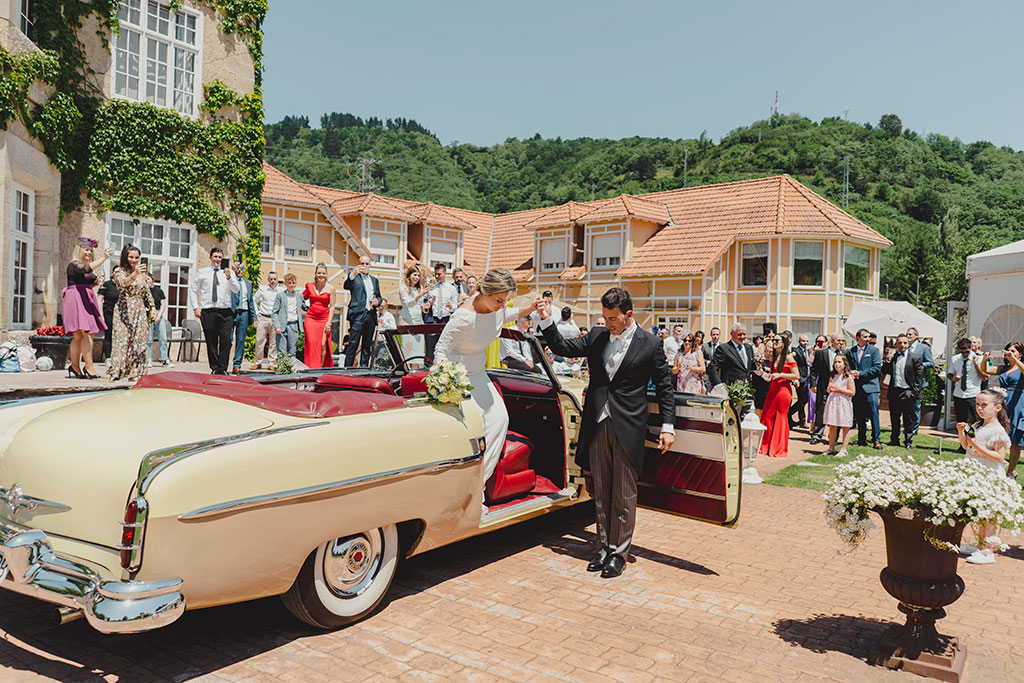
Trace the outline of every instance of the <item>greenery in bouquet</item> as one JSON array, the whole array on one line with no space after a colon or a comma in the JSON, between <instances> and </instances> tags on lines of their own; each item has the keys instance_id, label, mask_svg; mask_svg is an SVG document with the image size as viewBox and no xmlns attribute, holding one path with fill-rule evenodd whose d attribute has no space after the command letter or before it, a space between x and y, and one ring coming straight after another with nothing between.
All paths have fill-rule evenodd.
<instances>
[{"instance_id":1,"label":"greenery in bouquet","mask_svg":"<svg viewBox=\"0 0 1024 683\"><path fill-rule=\"evenodd\" d=\"M754 396L754 389L750 382L743 380L737 380L726 387L729 399L738 406L746 404Z\"/></svg>"},{"instance_id":2,"label":"greenery in bouquet","mask_svg":"<svg viewBox=\"0 0 1024 683\"><path fill-rule=\"evenodd\" d=\"M469 395L469 391L473 389L469 382L464 364L448 361L442 361L433 365L425 379L428 395L431 400L438 403L444 403L457 404Z\"/></svg>"},{"instance_id":3,"label":"greenery in bouquet","mask_svg":"<svg viewBox=\"0 0 1024 683\"><path fill-rule=\"evenodd\" d=\"M294 365L292 357L284 353L280 353L277 358L277 362L274 368L274 372L279 375L290 374L294 372Z\"/></svg>"},{"instance_id":4,"label":"greenery in bouquet","mask_svg":"<svg viewBox=\"0 0 1024 683\"><path fill-rule=\"evenodd\" d=\"M1024 499L1021 494L1021 487L1013 480L972 459L945 461L930 460L921 465L900 457L862 455L852 462L839 466L830 487L824 494L825 506L823 511L830 525L851 548L856 547L875 525L868 515L869 511L894 512L904 507L923 512L934 526L954 526L958 523L990 522L1019 531L1024 523ZM957 546L935 539L926 531L929 541L938 548L956 552Z\"/></svg>"}]
</instances>

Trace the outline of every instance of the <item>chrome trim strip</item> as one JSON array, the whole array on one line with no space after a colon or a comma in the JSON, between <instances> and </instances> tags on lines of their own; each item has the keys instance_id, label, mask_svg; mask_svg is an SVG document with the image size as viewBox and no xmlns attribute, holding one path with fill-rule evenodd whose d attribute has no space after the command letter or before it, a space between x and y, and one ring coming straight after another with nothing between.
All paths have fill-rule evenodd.
<instances>
[{"instance_id":1,"label":"chrome trim strip","mask_svg":"<svg viewBox=\"0 0 1024 683\"><path fill-rule=\"evenodd\" d=\"M140 465L137 486L138 495L143 496L155 477L162 471L171 465L193 455L219 447L286 432L331 424L327 421L316 422L263 429L178 445L149 452L144 456Z\"/></svg>"},{"instance_id":2,"label":"chrome trim strip","mask_svg":"<svg viewBox=\"0 0 1024 683\"><path fill-rule=\"evenodd\" d=\"M383 480L441 471L470 464L482 459L483 455L482 450L476 449L474 453L468 456L438 461L335 482L272 493L235 500L204 507L178 515L177 520L190 521L227 513L231 513L325 494L334 494L349 489L379 482Z\"/></svg>"},{"instance_id":3,"label":"chrome trim strip","mask_svg":"<svg viewBox=\"0 0 1024 683\"><path fill-rule=\"evenodd\" d=\"M560 491L540 496L489 512L481 516L481 526L485 526L500 520L527 512L533 509L542 509L563 501L574 499L577 495L576 488L566 487Z\"/></svg>"},{"instance_id":4,"label":"chrome trim strip","mask_svg":"<svg viewBox=\"0 0 1024 683\"><path fill-rule=\"evenodd\" d=\"M722 501L726 501L726 496L722 495L677 488L662 486L640 481L638 484L646 487L668 492L705 498Z\"/></svg>"},{"instance_id":5,"label":"chrome trim strip","mask_svg":"<svg viewBox=\"0 0 1024 683\"><path fill-rule=\"evenodd\" d=\"M37 508L41 507L50 508L60 511L72 510L71 506L65 504L59 503L24 495L21 490L20 483L13 483L10 488L6 488L0 487L0 500L7 504L13 516L20 510L34 511Z\"/></svg>"}]
</instances>

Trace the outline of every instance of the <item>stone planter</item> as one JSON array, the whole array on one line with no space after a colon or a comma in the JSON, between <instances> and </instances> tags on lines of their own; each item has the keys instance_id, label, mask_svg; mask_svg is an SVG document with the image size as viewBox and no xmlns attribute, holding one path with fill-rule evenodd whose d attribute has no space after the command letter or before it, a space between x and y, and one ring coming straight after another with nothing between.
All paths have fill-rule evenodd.
<instances>
[{"instance_id":1,"label":"stone planter","mask_svg":"<svg viewBox=\"0 0 1024 683\"><path fill-rule=\"evenodd\" d=\"M29 343L36 352L36 357L49 356L53 361L53 370L62 370L66 367L68 358L70 345L72 340L72 336L46 336L34 335L29 338Z\"/></svg>"},{"instance_id":2,"label":"stone planter","mask_svg":"<svg viewBox=\"0 0 1024 683\"><path fill-rule=\"evenodd\" d=\"M965 590L965 584L957 574L958 553L934 548L925 536L926 531L935 539L959 545L965 524L933 527L921 511L903 508L893 513L875 510L881 517L885 528L887 565L880 574L880 581L887 592L899 601L899 610L907 615L906 625L892 625L881 637L871 661L876 664L954 683L960 681L966 658L966 648L960 644L957 638L938 634L934 622L947 615L943 608L955 602Z\"/></svg>"},{"instance_id":3,"label":"stone planter","mask_svg":"<svg viewBox=\"0 0 1024 683\"><path fill-rule=\"evenodd\" d=\"M942 406L937 404L922 404L921 411L921 426L937 427L941 418L943 410Z\"/></svg>"}]
</instances>

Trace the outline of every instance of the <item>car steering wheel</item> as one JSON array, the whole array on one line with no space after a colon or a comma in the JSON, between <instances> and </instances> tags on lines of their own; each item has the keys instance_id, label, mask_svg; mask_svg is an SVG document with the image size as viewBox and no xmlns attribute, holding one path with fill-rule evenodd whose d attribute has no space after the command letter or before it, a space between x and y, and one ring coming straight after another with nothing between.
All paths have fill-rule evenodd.
<instances>
[{"instance_id":1,"label":"car steering wheel","mask_svg":"<svg viewBox=\"0 0 1024 683\"><path fill-rule=\"evenodd\" d=\"M423 355L418 356L414 356L404 359L393 368L386 380L390 387L392 381L399 370L406 366L411 361L421 359L428 362L431 366L433 364L433 360L427 356Z\"/></svg>"}]
</instances>

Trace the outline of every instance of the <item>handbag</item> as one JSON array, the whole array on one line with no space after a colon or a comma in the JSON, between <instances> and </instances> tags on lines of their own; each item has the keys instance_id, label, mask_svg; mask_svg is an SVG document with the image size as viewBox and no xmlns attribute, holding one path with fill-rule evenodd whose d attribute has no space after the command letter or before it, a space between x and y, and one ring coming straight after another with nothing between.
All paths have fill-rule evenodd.
<instances>
[{"instance_id":1,"label":"handbag","mask_svg":"<svg viewBox=\"0 0 1024 683\"><path fill-rule=\"evenodd\" d=\"M20 367L18 352L18 345L14 342L9 340L0 345L0 372L20 372Z\"/></svg>"}]
</instances>

